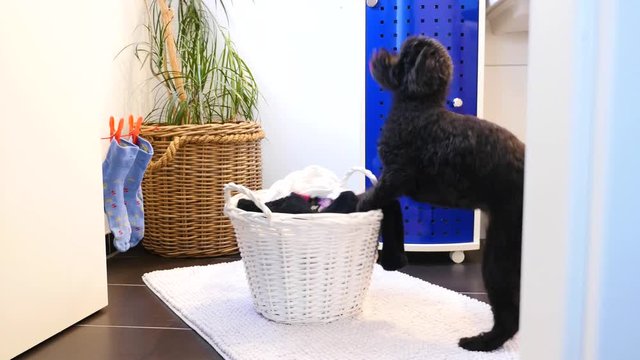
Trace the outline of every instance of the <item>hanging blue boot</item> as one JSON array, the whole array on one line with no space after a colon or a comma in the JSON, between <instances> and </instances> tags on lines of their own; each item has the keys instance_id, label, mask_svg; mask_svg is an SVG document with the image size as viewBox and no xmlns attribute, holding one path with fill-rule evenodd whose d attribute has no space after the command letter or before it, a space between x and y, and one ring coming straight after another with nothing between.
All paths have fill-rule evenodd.
<instances>
[{"instance_id":1,"label":"hanging blue boot","mask_svg":"<svg viewBox=\"0 0 640 360\"><path fill-rule=\"evenodd\" d=\"M112 140L105 160L102 165L103 175L103 188L105 211L108 219L108 223L114 237L114 245L118 251L123 252L128 250L131 232L126 206L124 202L124 181L132 166L137 156L138 148L127 142L116 138Z\"/></svg>"},{"instance_id":2,"label":"hanging blue boot","mask_svg":"<svg viewBox=\"0 0 640 360\"><path fill-rule=\"evenodd\" d=\"M124 199L127 209L131 230L130 247L135 247L140 242L144 235L144 221L143 200L141 184L147 167L153 155L153 148L148 141L136 135L133 142L137 141L137 145L139 149L135 160L126 178L124 186Z\"/></svg>"}]
</instances>

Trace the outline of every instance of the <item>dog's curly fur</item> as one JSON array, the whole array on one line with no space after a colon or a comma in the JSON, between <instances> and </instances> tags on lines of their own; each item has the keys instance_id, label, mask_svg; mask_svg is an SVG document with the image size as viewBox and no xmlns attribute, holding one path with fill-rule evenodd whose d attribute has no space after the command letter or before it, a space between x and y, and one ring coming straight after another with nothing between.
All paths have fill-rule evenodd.
<instances>
[{"instance_id":1,"label":"dog's curly fur","mask_svg":"<svg viewBox=\"0 0 640 360\"><path fill-rule=\"evenodd\" d=\"M408 196L418 201L445 207L482 209L490 215L482 267L483 278L493 313L494 324L491 331L460 340L459 345L467 350L490 351L498 348L518 331L524 163L524 144L504 128L473 116L458 114L445 109L445 101L453 70L452 62L445 48L435 40L422 37L412 37L404 42L399 55L393 55L382 49L370 61L370 71L379 84L393 93L393 105L383 128L377 149L384 167L378 185L368 190L360 200L360 210L381 208L401 196Z\"/></svg>"}]
</instances>

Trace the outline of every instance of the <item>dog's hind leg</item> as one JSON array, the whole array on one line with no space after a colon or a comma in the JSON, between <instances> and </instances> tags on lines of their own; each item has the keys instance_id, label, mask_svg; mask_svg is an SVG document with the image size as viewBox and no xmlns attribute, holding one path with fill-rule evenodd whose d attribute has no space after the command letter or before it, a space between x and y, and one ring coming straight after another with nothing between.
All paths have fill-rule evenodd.
<instances>
[{"instance_id":1,"label":"dog's hind leg","mask_svg":"<svg viewBox=\"0 0 640 360\"><path fill-rule=\"evenodd\" d=\"M482 268L483 277L493 314L494 322L493 328L489 331L476 336L461 339L459 344L462 348L473 351L491 351L500 347L518 331L519 325L519 304L522 220L522 206L517 204L515 206L501 209L490 213L490 220L484 252Z\"/></svg>"}]
</instances>

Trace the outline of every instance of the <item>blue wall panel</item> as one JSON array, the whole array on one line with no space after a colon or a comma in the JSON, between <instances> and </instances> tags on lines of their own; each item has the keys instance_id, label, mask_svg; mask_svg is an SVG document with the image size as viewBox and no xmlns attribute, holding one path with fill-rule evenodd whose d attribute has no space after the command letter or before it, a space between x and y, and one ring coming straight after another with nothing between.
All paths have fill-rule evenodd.
<instances>
[{"instance_id":1,"label":"blue wall panel","mask_svg":"<svg viewBox=\"0 0 640 360\"><path fill-rule=\"evenodd\" d=\"M478 23L479 5L478 0L380 0L375 7L367 7L366 20L366 39L367 63L376 49L383 48L393 52L399 50L403 41L409 36L422 35L437 39L448 49L454 64L454 74L447 103L452 110L463 113L476 115L477 109L478 51ZM405 244L428 244L467 243L473 241L474 214L472 210L438 208L403 198L402 203L405 222ZM377 140L391 104L391 95L379 87L367 70L366 81L366 166L379 176L381 169L381 164L377 152ZM464 100L461 107L453 108L452 101L455 97Z\"/></svg>"}]
</instances>

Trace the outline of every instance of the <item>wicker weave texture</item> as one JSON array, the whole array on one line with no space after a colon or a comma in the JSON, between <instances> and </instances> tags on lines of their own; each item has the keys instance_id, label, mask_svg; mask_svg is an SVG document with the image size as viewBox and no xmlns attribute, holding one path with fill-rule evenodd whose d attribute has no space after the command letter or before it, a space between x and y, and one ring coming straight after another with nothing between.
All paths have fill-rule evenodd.
<instances>
[{"instance_id":1,"label":"wicker weave texture","mask_svg":"<svg viewBox=\"0 0 640 360\"><path fill-rule=\"evenodd\" d=\"M223 186L230 181L242 183L253 189L262 188L261 140L265 136L260 126L254 123L226 123L221 124L174 126L143 126L141 135L151 142L155 150L155 155L146 172L142 187L144 200L145 222L145 235L142 245L151 252L168 257L211 257L237 253L238 249L232 226L223 212L224 205Z\"/></svg>"},{"instance_id":2,"label":"wicker weave texture","mask_svg":"<svg viewBox=\"0 0 640 360\"><path fill-rule=\"evenodd\" d=\"M372 271L376 260L380 225L382 214L380 210L363 213L339 214L305 214L301 215L252 213L238 209L235 205L240 194L227 203L226 212L231 219L236 232L240 250L256 310L265 317L276 322L295 324L326 323L361 313L362 304L370 283Z\"/></svg>"}]
</instances>

